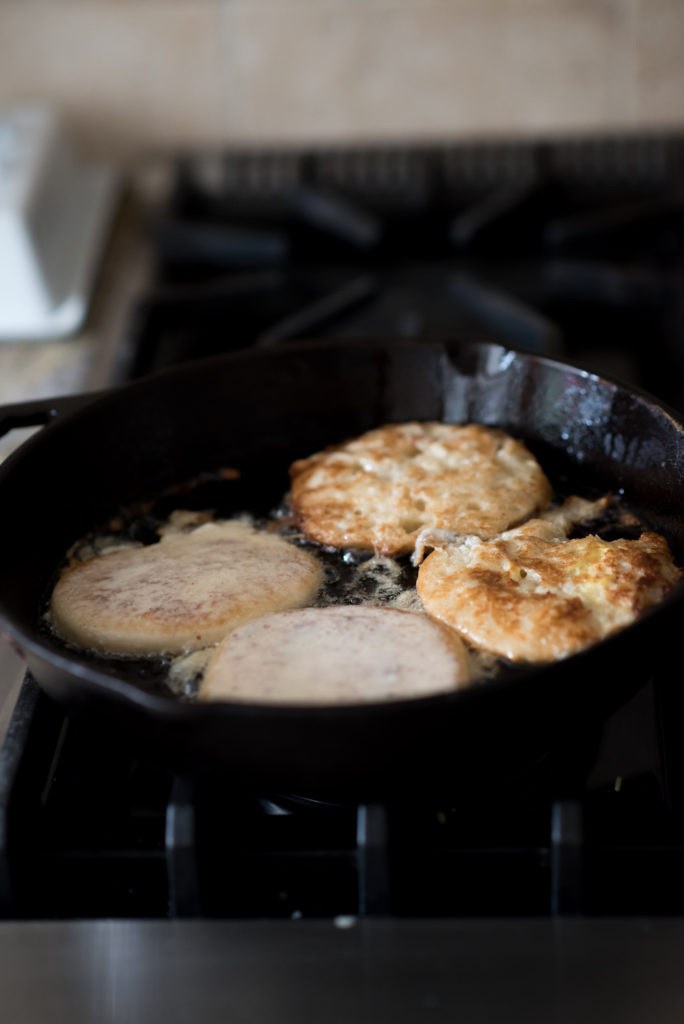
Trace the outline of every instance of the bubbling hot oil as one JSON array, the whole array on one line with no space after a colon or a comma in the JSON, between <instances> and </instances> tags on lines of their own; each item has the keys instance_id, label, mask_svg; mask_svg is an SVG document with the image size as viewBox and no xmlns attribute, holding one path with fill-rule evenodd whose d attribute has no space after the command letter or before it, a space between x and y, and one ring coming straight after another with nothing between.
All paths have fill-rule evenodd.
<instances>
[{"instance_id":1,"label":"bubbling hot oil","mask_svg":"<svg viewBox=\"0 0 684 1024\"><path fill-rule=\"evenodd\" d=\"M391 608L425 614L423 607L415 587L416 571L406 558L399 560L390 557L349 550L345 551L318 547L298 535L292 537L293 541L315 553L324 564L324 581L314 606L323 608L335 605L350 605ZM192 699L196 696L215 650L215 646L177 656L169 661L168 686L175 695L183 699ZM471 683L483 682L494 677L501 671L502 661L496 657L470 649L469 654Z\"/></svg>"},{"instance_id":2,"label":"bubbling hot oil","mask_svg":"<svg viewBox=\"0 0 684 1024\"><path fill-rule=\"evenodd\" d=\"M297 535L290 533L290 540L315 554L324 566L323 583L314 606L323 608L335 605L363 605L371 607L387 607L413 611L423 611L415 587L415 571L390 557L370 555L366 552L340 551L330 548L321 548ZM213 647L177 656L170 661L168 684L174 694L187 699L196 696L215 648Z\"/></svg>"},{"instance_id":3,"label":"bubbling hot oil","mask_svg":"<svg viewBox=\"0 0 684 1024\"><path fill-rule=\"evenodd\" d=\"M296 527L286 500L262 518L247 512L236 514L234 510L176 507L159 516L156 508L148 505L124 510L104 528L77 542L68 553L68 560L82 560L100 555L114 547L143 545L156 542L163 534L190 530L212 519L239 518L256 528L278 533L291 542L308 550L324 565L324 581L314 605L321 607L336 605L361 605L396 608L426 615L416 591L417 570L407 555L397 559L367 552L329 548L307 540ZM145 687L150 678L166 692L180 700L195 700L205 672L215 650L214 646L171 657L150 656L143 658L118 656L112 661ZM511 672L511 665L505 659L469 648L471 685L486 682ZM604 522L589 524L600 533L616 525L622 535L627 527L636 530L638 522L616 503ZM45 627L50 630L49 613L45 618ZM103 657L93 652L92 659L101 661Z\"/></svg>"}]
</instances>

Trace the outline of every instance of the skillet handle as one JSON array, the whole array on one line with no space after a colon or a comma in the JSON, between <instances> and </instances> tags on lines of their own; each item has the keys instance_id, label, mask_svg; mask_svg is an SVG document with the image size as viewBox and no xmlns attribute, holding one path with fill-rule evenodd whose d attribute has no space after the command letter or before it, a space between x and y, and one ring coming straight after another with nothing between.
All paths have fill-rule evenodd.
<instances>
[{"instance_id":1,"label":"skillet handle","mask_svg":"<svg viewBox=\"0 0 684 1024\"><path fill-rule=\"evenodd\" d=\"M45 426L55 421L59 418L89 404L94 398L99 397L100 392L93 392L85 394L79 394L47 398L0 406L0 438L13 429L34 426Z\"/></svg>"}]
</instances>

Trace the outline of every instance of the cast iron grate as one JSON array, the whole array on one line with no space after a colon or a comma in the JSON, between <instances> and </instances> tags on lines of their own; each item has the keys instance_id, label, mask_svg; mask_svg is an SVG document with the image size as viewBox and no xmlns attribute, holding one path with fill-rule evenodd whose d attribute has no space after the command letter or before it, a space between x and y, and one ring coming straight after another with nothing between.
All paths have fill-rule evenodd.
<instances>
[{"instance_id":1,"label":"cast iron grate","mask_svg":"<svg viewBox=\"0 0 684 1024\"><path fill-rule=\"evenodd\" d=\"M286 153L263 150L188 155L178 161L172 199L155 225L154 242L158 265L157 282L136 310L129 331L130 375L137 376L174 363L254 345L268 346L305 338L413 337L491 340L550 355L563 354L594 369L640 385L678 407L684 406L681 380L684 360L683 314L684 142L677 137L658 135L539 143L321 149Z\"/></svg>"},{"instance_id":2,"label":"cast iron grate","mask_svg":"<svg viewBox=\"0 0 684 1024\"><path fill-rule=\"evenodd\" d=\"M187 917L281 918L383 915L422 917L675 914L684 912L684 826L676 760L665 757L670 770L663 772L657 761L668 752L659 739L652 765L599 784L558 772L552 761L532 767L524 783L472 795L452 806L423 799L353 807L322 803L291 796L256 797L232 780L216 776L181 779L142 761L84 722L69 719L27 678L19 700L0 766L0 912L7 918ZM567 766L567 751L556 758Z\"/></svg>"}]
</instances>

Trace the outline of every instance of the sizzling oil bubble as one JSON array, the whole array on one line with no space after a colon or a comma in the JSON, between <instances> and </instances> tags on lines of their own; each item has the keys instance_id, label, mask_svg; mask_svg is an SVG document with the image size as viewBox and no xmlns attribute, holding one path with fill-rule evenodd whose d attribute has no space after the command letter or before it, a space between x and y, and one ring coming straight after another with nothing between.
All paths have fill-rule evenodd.
<instances>
[{"instance_id":1,"label":"sizzling oil bubble","mask_svg":"<svg viewBox=\"0 0 684 1024\"><path fill-rule=\"evenodd\" d=\"M199 686L215 650L215 645L193 652L177 656L171 660L167 679L169 688L174 695L183 698L194 698L199 690Z\"/></svg>"}]
</instances>

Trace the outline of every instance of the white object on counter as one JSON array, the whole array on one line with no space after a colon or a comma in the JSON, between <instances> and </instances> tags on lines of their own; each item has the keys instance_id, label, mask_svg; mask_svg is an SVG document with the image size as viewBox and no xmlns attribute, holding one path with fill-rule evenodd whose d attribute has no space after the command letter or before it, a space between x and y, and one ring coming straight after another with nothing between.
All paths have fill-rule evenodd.
<instances>
[{"instance_id":1,"label":"white object on counter","mask_svg":"<svg viewBox=\"0 0 684 1024\"><path fill-rule=\"evenodd\" d=\"M60 118L46 106L0 108L0 340L41 339L68 336L82 327L116 193L116 179L110 168L81 162L68 142Z\"/></svg>"}]
</instances>

